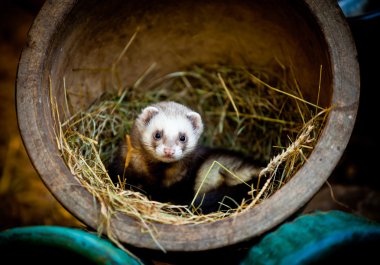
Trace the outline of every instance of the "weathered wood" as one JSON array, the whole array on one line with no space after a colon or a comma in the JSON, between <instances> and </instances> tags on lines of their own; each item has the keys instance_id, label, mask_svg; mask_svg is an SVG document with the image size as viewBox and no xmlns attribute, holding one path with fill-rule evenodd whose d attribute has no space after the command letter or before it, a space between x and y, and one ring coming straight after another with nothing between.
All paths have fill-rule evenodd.
<instances>
[{"instance_id":1,"label":"weathered wood","mask_svg":"<svg viewBox=\"0 0 380 265\"><path fill-rule=\"evenodd\" d=\"M94 204L92 197L76 180L60 157L55 143L49 95L49 75L52 80L52 93L63 107L63 77L67 87L79 89L86 86L90 92L85 104L89 103L103 91L105 85L112 88L109 71L72 71L79 68L94 69L110 68L133 33L139 28L138 37L120 63L122 81L128 85L138 78L154 61L158 64L153 74L157 76L194 63L216 63L222 59L234 63L250 62L260 65L272 64L275 58L287 65L292 64L303 94L309 100L315 101L318 89L320 64L323 66L321 101L324 106L331 104L337 106L330 114L322 135L308 161L284 187L255 208L235 218L199 225L157 225L160 243L168 251L195 251L219 248L254 238L275 227L299 210L322 186L338 162L349 140L357 113L359 93L359 73L355 47L348 26L334 1L317 1L313 0L295 1L276 0L206 1L197 0L133 1L87 1L66 0L62 1L47 1L33 24L20 60L17 78L17 112L20 130L30 158L41 177L52 193L66 208L87 225L96 228L100 208ZM149 249L158 248L148 233L142 233L138 222L121 214L113 220L114 230L122 242ZM84 108L83 103L78 99L74 104L75 109Z\"/></svg>"}]
</instances>

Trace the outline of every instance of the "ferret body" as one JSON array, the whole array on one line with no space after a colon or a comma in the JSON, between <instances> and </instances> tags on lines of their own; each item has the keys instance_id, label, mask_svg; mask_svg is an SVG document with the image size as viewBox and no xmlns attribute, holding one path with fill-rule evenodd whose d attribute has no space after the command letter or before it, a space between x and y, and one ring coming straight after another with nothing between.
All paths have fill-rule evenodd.
<instances>
[{"instance_id":1,"label":"ferret body","mask_svg":"<svg viewBox=\"0 0 380 265\"><path fill-rule=\"evenodd\" d=\"M191 205L204 214L216 211L220 208L220 204L225 197L233 198L236 203L231 200L223 203L235 208L247 194L250 189L248 185L257 177L261 169L252 161L235 152L223 149L202 147L198 145L198 141L203 131L203 123L200 115L187 107L174 102L161 102L144 108L137 118L130 132L130 139L122 144L118 154L112 163L109 169L110 176L114 179L125 177L128 185L133 189L145 192L150 198L154 200L182 205Z\"/></svg>"}]
</instances>

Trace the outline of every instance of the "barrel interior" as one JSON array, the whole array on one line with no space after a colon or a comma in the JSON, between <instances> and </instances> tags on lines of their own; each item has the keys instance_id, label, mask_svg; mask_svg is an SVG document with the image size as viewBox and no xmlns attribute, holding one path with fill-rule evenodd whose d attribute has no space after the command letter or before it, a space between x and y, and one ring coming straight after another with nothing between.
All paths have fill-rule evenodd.
<instances>
[{"instance_id":1,"label":"barrel interior","mask_svg":"<svg viewBox=\"0 0 380 265\"><path fill-rule=\"evenodd\" d=\"M71 100L75 110L84 108L104 91L114 89L115 85L112 80L112 64L116 61L133 34L137 32L136 37L118 64L121 86L127 87L134 83L152 64L156 65L149 78L158 77L170 72L182 70L194 64L231 64L264 67L277 67L281 64L292 69L304 97L311 102L315 103L320 86L320 105L327 106L331 99L331 80L329 60L325 43L311 14L297 1L290 3L285 1L182 1L115 1L99 2L82 1L76 5L55 35L54 43L48 57L46 70L52 81L53 92L63 105L62 93L65 79L65 85L71 93ZM323 69L321 85L319 83L321 65Z\"/></svg>"},{"instance_id":2,"label":"barrel interior","mask_svg":"<svg viewBox=\"0 0 380 265\"><path fill-rule=\"evenodd\" d=\"M151 65L156 64L149 77L153 79L174 71L180 71L194 64L225 64L255 66L277 69L283 65L293 71L289 78L296 80L303 97L308 101L326 107L332 103L336 69L332 67L331 40L325 39L323 31L316 18L309 8L310 1L260 0L223 0L219 1L187 0L180 1L168 0L157 1L149 0L123 0L95 1L84 0L70 2L68 12L60 12L64 16L59 22L53 33L36 78L40 81L34 91L39 98L31 103L38 116L30 131L38 131L37 137L44 139L29 139L31 134L27 125L23 125L22 132L32 158L44 181L59 201L85 223L96 229L100 206L94 204L93 198L75 179L59 155L55 134L56 122L53 118L51 99L56 98L58 109L66 110L66 95L69 94L72 113L85 109L105 91L115 90L115 77L112 71L113 64L118 61L118 84L124 87L131 86ZM160 241L167 249L175 251L196 251L233 244L243 240L248 236L259 235L270 229L300 208L322 184L342 150L335 151L329 141L318 151L334 152L332 162L325 162L324 157L312 160L308 166L312 167L311 163L330 163L326 172L315 170L316 178L296 175L291 184L291 192L297 188L298 194L281 190L265 207L256 207L233 223L229 220L196 226L184 226L158 225L157 231L162 231ZM148 233L142 233L139 223L124 215L119 215L113 221L113 231L121 240L139 247L157 249L157 246ZM118 59L124 48L137 31L136 37L123 57ZM18 101L19 110L27 117L30 113L22 108L25 98ZM352 114L344 135L349 135L354 116ZM288 203L281 200L287 196L292 198L284 211L283 205ZM309 186L303 186L306 177L312 179ZM40 146L43 152L32 150L33 146ZM270 213L268 204L276 204ZM24 116L20 121L29 122ZM345 146L345 138L340 146ZM314 9L318 5L312 3ZM331 8L332 4L324 4ZM62 115L61 119L69 118Z\"/></svg>"}]
</instances>

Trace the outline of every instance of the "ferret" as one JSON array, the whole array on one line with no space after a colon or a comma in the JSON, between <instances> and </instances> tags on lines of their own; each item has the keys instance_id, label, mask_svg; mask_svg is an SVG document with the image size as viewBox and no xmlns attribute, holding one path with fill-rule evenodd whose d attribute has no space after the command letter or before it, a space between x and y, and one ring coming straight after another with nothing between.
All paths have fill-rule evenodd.
<instances>
[{"instance_id":1,"label":"ferret","mask_svg":"<svg viewBox=\"0 0 380 265\"><path fill-rule=\"evenodd\" d=\"M181 104L170 101L165 101L145 107L137 117L126 140L120 146L118 154L109 167L109 174L114 181L120 178L125 178L130 188L147 194L150 199L163 202L168 202L180 205L188 205L199 213L205 214L221 210L226 210L230 207L235 208L240 204L243 198L249 199L248 193L251 189L252 182L258 175L261 169L254 161L236 152L220 148L211 148L200 146L198 142L203 131L204 127L200 114Z\"/></svg>"}]
</instances>

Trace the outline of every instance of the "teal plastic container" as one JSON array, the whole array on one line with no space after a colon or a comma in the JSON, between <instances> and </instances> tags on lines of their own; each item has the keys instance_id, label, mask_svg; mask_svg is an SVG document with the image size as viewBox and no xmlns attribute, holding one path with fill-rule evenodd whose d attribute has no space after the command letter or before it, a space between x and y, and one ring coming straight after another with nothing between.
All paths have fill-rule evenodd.
<instances>
[{"instance_id":1,"label":"teal plastic container","mask_svg":"<svg viewBox=\"0 0 380 265\"><path fill-rule=\"evenodd\" d=\"M142 263L124 251L114 246L110 241L101 238L94 234L79 229L54 226L32 226L30 227L13 228L0 233L0 251L1 263L7 261L5 264L79 264L83 265L92 264L137 265Z\"/></svg>"},{"instance_id":2,"label":"teal plastic container","mask_svg":"<svg viewBox=\"0 0 380 265\"><path fill-rule=\"evenodd\" d=\"M268 234L257 244L251 248L247 256L241 263L241 265L267 265L282 264L286 265L315 264L380 264L380 224L358 216L339 211L333 211L329 212L317 212L311 215L306 215L299 217L292 222L284 224L274 231Z\"/></svg>"}]
</instances>

